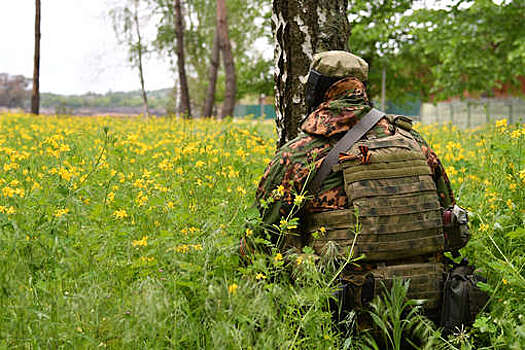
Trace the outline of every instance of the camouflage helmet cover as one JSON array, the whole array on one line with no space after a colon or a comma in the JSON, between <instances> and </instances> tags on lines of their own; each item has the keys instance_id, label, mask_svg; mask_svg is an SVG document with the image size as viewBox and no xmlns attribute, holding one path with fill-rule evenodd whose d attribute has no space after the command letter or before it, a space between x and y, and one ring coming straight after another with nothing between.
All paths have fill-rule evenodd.
<instances>
[{"instance_id":1,"label":"camouflage helmet cover","mask_svg":"<svg viewBox=\"0 0 525 350\"><path fill-rule=\"evenodd\" d=\"M362 81L366 81L368 77L368 63L362 58L345 51L335 50L333 51L329 51L318 53L314 55L310 69L315 70L321 74L328 77L348 77L350 76L355 77Z\"/></svg>"}]
</instances>

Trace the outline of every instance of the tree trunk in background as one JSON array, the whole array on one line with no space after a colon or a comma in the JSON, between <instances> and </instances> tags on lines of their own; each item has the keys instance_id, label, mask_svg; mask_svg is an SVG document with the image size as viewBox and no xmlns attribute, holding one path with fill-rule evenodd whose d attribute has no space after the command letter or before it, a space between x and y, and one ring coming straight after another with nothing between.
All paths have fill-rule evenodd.
<instances>
[{"instance_id":1,"label":"tree trunk in background","mask_svg":"<svg viewBox=\"0 0 525 350\"><path fill-rule=\"evenodd\" d=\"M300 122L307 112L306 106L304 102L304 87L307 82L310 64L313 54L324 51L333 50L347 50L350 31L350 27L347 15L348 0L273 0L272 26L275 46L274 59L274 65L276 121L278 134L278 147L297 136Z\"/></svg>"},{"instance_id":2,"label":"tree trunk in background","mask_svg":"<svg viewBox=\"0 0 525 350\"><path fill-rule=\"evenodd\" d=\"M222 54L225 72L225 97L222 109L220 114L220 118L223 118L227 116L233 116L236 96L236 81L234 60L228 33L227 16L227 12L225 0L217 0L217 17L220 49Z\"/></svg>"},{"instance_id":3,"label":"tree trunk in background","mask_svg":"<svg viewBox=\"0 0 525 350\"><path fill-rule=\"evenodd\" d=\"M220 58L219 35L218 28L216 28L213 45L211 58L210 62L209 77L209 81L206 98L202 112L202 116L208 118L212 116L215 101L216 85Z\"/></svg>"},{"instance_id":4,"label":"tree trunk in background","mask_svg":"<svg viewBox=\"0 0 525 350\"><path fill-rule=\"evenodd\" d=\"M184 47L184 27L183 16L181 6L181 0L175 0L174 6L175 8L175 22L176 42L177 49L176 47L179 74L180 92L181 102L179 110L185 117L191 118L191 110L188 86L185 68Z\"/></svg>"},{"instance_id":5,"label":"tree trunk in background","mask_svg":"<svg viewBox=\"0 0 525 350\"><path fill-rule=\"evenodd\" d=\"M145 118L149 118L150 114L149 107L146 90L145 91L145 86L143 70L142 58L143 52L142 39L140 29L140 24L138 16L137 2L135 2L134 16L133 18L135 22L136 31L138 48L137 47L138 63L139 75L144 106L144 114L143 112Z\"/></svg>"},{"instance_id":6,"label":"tree trunk in background","mask_svg":"<svg viewBox=\"0 0 525 350\"><path fill-rule=\"evenodd\" d=\"M34 61L33 84L32 90L31 107L31 113L38 115L39 113L39 78L40 56L40 42L41 34L40 30L41 12L41 4L40 0L36 0L35 28L35 38Z\"/></svg>"}]
</instances>

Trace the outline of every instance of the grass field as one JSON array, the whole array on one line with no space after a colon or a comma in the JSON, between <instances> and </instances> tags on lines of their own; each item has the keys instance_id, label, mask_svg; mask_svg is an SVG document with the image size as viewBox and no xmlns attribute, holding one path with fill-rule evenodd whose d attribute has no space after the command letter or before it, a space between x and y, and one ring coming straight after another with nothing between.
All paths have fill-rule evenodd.
<instances>
[{"instance_id":1,"label":"grass field","mask_svg":"<svg viewBox=\"0 0 525 350\"><path fill-rule=\"evenodd\" d=\"M359 337L349 341L334 331L326 305L331 291L329 281L308 264L294 285L289 283L280 255L261 257L252 265L243 267L237 254L239 238L244 234L244 219L252 214L255 187L274 151L273 124L250 121L182 120L163 118L153 120L61 117L39 117L7 113L0 116L0 242L0 349L94 348L129 349L155 348L266 349L285 348L358 348ZM485 272L490 282L484 287L491 293L491 309L479 316L472 330L464 331L450 341L432 333L435 344L453 349L487 348L518 349L525 347L525 270L525 189L524 125L508 125L502 120L481 129L461 131L451 127L419 127L445 165L460 203L471 211L472 240L462 253Z\"/></svg>"}]
</instances>

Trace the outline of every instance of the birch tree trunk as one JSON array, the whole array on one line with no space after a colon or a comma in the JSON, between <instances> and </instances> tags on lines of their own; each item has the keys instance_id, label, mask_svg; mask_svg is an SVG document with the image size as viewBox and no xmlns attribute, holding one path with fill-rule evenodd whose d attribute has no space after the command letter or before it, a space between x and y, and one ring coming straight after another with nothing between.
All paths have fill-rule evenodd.
<instances>
[{"instance_id":1,"label":"birch tree trunk","mask_svg":"<svg viewBox=\"0 0 525 350\"><path fill-rule=\"evenodd\" d=\"M40 30L41 14L41 4L40 0L36 0L35 15L35 37L34 60L34 64L33 81L31 103L31 113L38 115L39 113L39 79L40 57L40 44L41 34Z\"/></svg>"},{"instance_id":2,"label":"birch tree trunk","mask_svg":"<svg viewBox=\"0 0 525 350\"><path fill-rule=\"evenodd\" d=\"M205 101L202 113L202 116L208 118L212 116L214 103L215 103L216 85L220 58L219 35L218 28L216 28L212 50L209 73L209 82Z\"/></svg>"},{"instance_id":3,"label":"birch tree trunk","mask_svg":"<svg viewBox=\"0 0 525 350\"><path fill-rule=\"evenodd\" d=\"M233 116L236 96L236 81L234 60L228 33L227 16L227 12L225 0L217 0L217 17L220 47L222 54L225 72L225 97L222 109L220 114L220 118L223 118L227 116Z\"/></svg>"},{"instance_id":4,"label":"birch tree trunk","mask_svg":"<svg viewBox=\"0 0 525 350\"><path fill-rule=\"evenodd\" d=\"M181 0L175 0L174 6L175 8L175 21L176 43L177 49L176 47L177 56L179 77L180 91L181 102L179 112L183 114L186 117L191 118L191 109L188 86L185 68L184 41L184 26L182 10L181 5Z\"/></svg>"},{"instance_id":5,"label":"birch tree trunk","mask_svg":"<svg viewBox=\"0 0 525 350\"><path fill-rule=\"evenodd\" d=\"M150 114L149 106L148 102L147 93L145 89L145 84L143 70L143 62L142 62L144 47L142 43L142 38L140 30L140 23L138 15L138 4L136 1L134 10L133 19L135 22L135 26L137 37L137 61L139 73L140 82L141 86L141 90L144 106L144 110L143 114L145 118L149 118Z\"/></svg>"},{"instance_id":6,"label":"birch tree trunk","mask_svg":"<svg viewBox=\"0 0 525 350\"><path fill-rule=\"evenodd\" d=\"M314 53L331 50L343 50L347 49L350 32L350 27L347 15L348 0L273 0L272 26L275 46L274 63L276 122L278 134L278 147L297 136L300 122L307 112L304 100L304 91L308 76L310 63Z\"/></svg>"}]
</instances>

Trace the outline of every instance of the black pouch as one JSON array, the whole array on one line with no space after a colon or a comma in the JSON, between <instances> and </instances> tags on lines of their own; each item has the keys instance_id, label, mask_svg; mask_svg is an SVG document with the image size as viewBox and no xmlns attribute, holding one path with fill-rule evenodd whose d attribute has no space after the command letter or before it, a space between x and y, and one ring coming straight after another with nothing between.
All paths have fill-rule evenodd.
<instances>
[{"instance_id":1,"label":"black pouch","mask_svg":"<svg viewBox=\"0 0 525 350\"><path fill-rule=\"evenodd\" d=\"M456 251L465 246L470 238L470 234L468 224L468 216L466 210L456 205L452 206L444 211L442 216L443 220L443 226L445 237L445 251Z\"/></svg>"},{"instance_id":2,"label":"black pouch","mask_svg":"<svg viewBox=\"0 0 525 350\"><path fill-rule=\"evenodd\" d=\"M442 311L441 316L441 326L444 327L446 333L450 333L463 326L471 326L473 323L477 314L483 309L489 300L489 296L477 286L478 281L486 283L486 278L474 273L474 267L464 264L453 267L447 274L444 283Z\"/></svg>"}]
</instances>

